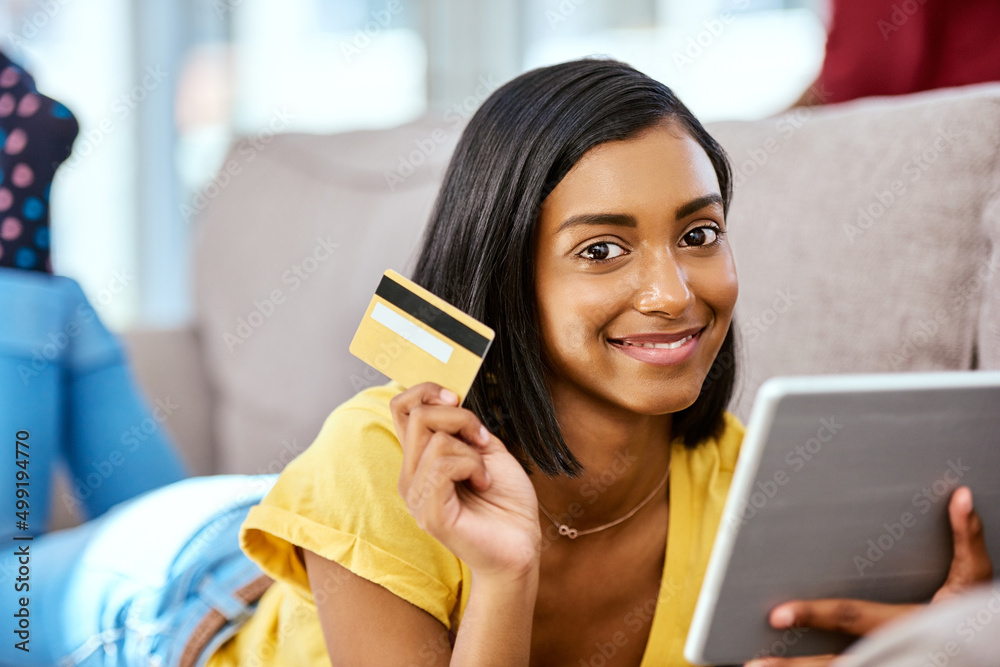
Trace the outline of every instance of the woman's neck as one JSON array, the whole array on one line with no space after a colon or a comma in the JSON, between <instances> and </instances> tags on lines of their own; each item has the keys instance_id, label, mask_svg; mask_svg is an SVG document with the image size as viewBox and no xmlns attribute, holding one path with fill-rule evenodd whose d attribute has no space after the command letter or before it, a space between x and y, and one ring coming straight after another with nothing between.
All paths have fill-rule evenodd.
<instances>
[{"instance_id":1,"label":"woman's neck","mask_svg":"<svg viewBox=\"0 0 1000 667\"><path fill-rule=\"evenodd\" d=\"M560 476L552 479L538 472L531 476L540 503L557 519L581 530L600 526L619 518L640 504L654 489L663 477L669 463L672 415L640 415L608 405L603 399L578 391L562 391L554 390L553 403L566 444L585 469L577 479ZM665 491L662 500L654 498L650 505L666 501Z\"/></svg>"}]
</instances>

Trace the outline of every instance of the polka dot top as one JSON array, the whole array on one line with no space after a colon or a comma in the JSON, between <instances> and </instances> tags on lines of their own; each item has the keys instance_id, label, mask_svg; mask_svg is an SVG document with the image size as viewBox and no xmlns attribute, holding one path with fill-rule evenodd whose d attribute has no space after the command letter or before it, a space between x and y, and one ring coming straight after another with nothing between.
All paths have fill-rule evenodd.
<instances>
[{"instance_id":1,"label":"polka dot top","mask_svg":"<svg viewBox=\"0 0 1000 667\"><path fill-rule=\"evenodd\" d=\"M50 187L56 169L69 155L79 127L72 113L61 103L38 93L32 76L0 51L0 184L0 266L52 272L50 257L49 206Z\"/></svg>"}]
</instances>

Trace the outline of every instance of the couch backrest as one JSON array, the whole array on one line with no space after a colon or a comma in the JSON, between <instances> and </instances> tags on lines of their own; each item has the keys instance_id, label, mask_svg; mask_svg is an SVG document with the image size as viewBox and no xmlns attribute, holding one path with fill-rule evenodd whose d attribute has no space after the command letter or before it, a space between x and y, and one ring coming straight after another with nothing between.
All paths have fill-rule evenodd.
<instances>
[{"instance_id":1,"label":"couch backrest","mask_svg":"<svg viewBox=\"0 0 1000 667\"><path fill-rule=\"evenodd\" d=\"M894 98L872 99L818 109L798 109L774 119L751 123L720 123L708 127L730 153L735 169L735 199L729 222L741 287L738 311L745 371L736 412L746 416L758 385L770 376L785 374L963 369L1000 366L1000 110L1000 84Z\"/></svg>"},{"instance_id":2,"label":"couch backrest","mask_svg":"<svg viewBox=\"0 0 1000 667\"><path fill-rule=\"evenodd\" d=\"M708 125L733 158L736 187L729 223L742 288L736 318L742 341L740 390L732 410L745 419L759 383L776 374L1000 367L1000 84L866 101L812 110L797 110L770 120ZM234 146L215 184L198 204L200 233L195 268L197 323L216 397L217 472L275 472L312 441L328 412L356 391L384 380L347 352L350 340L384 268L410 272L420 236L459 130L453 124L429 119L391 130L326 136L284 135L267 143L242 141Z\"/></svg>"}]
</instances>

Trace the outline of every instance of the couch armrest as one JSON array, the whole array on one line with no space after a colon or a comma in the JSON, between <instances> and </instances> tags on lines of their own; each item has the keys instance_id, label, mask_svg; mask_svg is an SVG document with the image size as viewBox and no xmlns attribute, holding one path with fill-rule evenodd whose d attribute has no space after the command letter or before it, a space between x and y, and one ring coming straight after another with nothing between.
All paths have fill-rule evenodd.
<instances>
[{"instance_id":1,"label":"couch armrest","mask_svg":"<svg viewBox=\"0 0 1000 667\"><path fill-rule=\"evenodd\" d=\"M204 366L198 334L193 327L172 329L135 329L119 334L126 349L133 374L151 406L169 401L175 407L165 423L192 475L204 475L215 473L214 441L212 423L212 391Z\"/></svg>"}]
</instances>

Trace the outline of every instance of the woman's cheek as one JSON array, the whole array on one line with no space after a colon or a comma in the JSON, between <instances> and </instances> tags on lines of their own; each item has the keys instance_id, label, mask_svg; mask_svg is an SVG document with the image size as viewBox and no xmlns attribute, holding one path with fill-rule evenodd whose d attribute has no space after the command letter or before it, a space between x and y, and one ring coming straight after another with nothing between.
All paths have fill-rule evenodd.
<instances>
[{"instance_id":1,"label":"woman's cheek","mask_svg":"<svg viewBox=\"0 0 1000 667\"><path fill-rule=\"evenodd\" d=\"M555 345L564 352L575 356L579 356L592 329L591 324L585 310L574 308L568 308L559 312L558 316L552 323L552 328Z\"/></svg>"},{"instance_id":2,"label":"woman's cheek","mask_svg":"<svg viewBox=\"0 0 1000 667\"><path fill-rule=\"evenodd\" d=\"M592 348L595 341L599 340L599 334L610 318L605 313L607 303L584 285L577 284L574 288L560 291L552 296L546 311L545 324L548 344L558 356L578 359L591 356L595 352Z\"/></svg>"},{"instance_id":3,"label":"woman's cheek","mask_svg":"<svg viewBox=\"0 0 1000 667\"><path fill-rule=\"evenodd\" d=\"M727 321L731 316L738 297L738 281L735 266L730 253L718 257L718 261L701 267L697 273L696 292L715 313L717 318Z\"/></svg>"}]
</instances>

